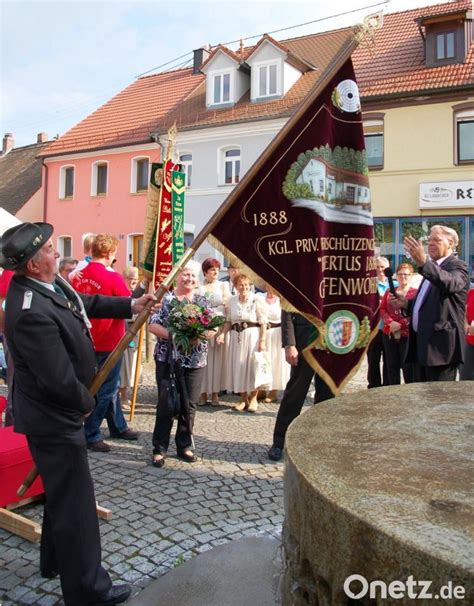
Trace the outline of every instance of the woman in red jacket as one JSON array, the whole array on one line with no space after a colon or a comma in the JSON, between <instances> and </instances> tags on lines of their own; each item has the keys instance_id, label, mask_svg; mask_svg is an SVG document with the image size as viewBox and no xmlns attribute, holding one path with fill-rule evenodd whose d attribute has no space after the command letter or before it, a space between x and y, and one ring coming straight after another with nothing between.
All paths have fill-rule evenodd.
<instances>
[{"instance_id":1,"label":"woman in red jacket","mask_svg":"<svg viewBox=\"0 0 474 606\"><path fill-rule=\"evenodd\" d=\"M416 365L411 363L406 364L404 361L408 340L409 327L410 317L403 316L400 309L395 309L389 299L390 290L387 290L382 298L380 315L384 322L383 334L382 338L388 372L388 379L389 385L396 385L401 383L400 374L400 370L402 370L405 383L410 383L415 381L415 377ZM399 284L396 290L397 294L402 294L406 299L411 299L415 297L417 289L410 287L410 282L413 275L414 269L412 265L408 263L402 263L397 267L396 276Z\"/></svg>"},{"instance_id":2,"label":"woman in red jacket","mask_svg":"<svg viewBox=\"0 0 474 606\"><path fill-rule=\"evenodd\" d=\"M460 380L474 380L474 288L471 288L468 292L466 305L465 326L464 360L464 362L460 367Z\"/></svg>"}]
</instances>

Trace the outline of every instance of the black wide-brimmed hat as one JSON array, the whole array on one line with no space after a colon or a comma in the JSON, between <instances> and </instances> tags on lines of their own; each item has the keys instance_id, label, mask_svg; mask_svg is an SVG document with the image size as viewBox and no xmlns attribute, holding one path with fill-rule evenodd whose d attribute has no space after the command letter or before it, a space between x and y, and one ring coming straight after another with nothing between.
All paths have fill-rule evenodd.
<instances>
[{"instance_id":1,"label":"black wide-brimmed hat","mask_svg":"<svg viewBox=\"0 0 474 606\"><path fill-rule=\"evenodd\" d=\"M48 223L39 222L35 223L28 223L26 222L6 230L0 240L0 266L9 270L16 270L22 268L49 239L53 232L53 226Z\"/></svg>"}]
</instances>

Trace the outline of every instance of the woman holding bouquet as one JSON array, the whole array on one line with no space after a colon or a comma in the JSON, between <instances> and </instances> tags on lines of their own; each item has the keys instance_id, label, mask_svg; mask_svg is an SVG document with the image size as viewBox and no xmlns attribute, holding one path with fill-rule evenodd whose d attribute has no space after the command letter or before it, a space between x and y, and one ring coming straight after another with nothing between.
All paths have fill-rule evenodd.
<instances>
[{"instance_id":1,"label":"woman holding bouquet","mask_svg":"<svg viewBox=\"0 0 474 606\"><path fill-rule=\"evenodd\" d=\"M185 393L180 393L181 401L185 398L188 411L180 410L178 417L175 438L178 458L190 463L197 461L192 449L193 445L192 433L197 402L200 394L207 360L208 345L207 339L216 333L210 330L199 339L195 339L185 347L186 343L181 334L174 333L175 347L173 354L180 378L179 385L185 385ZM161 381L165 378L168 356L168 348L173 346L170 320L176 301L197 305L196 309L209 307L209 301L197 293L200 265L194 261L189 261L178 276L176 289L163 297L161 309L150 317L150 331L158 337L154 354L156 366L156 377L159 393ZM153 433L153 465L160 468L164 465L173 424L173 415L157 406L155 425Z\"/></svg>"},{"instance_id":2,"label":"woman holding bouquet","mask_svg":"<svg viewBox=\"0 0 474 606\"><path fill-rule=\"evenodd\" d=\"M230 296L229 282L218 280L220 267L220 263L217 259L209 258L202 263L202 270L204 277L204 283L199 290L209 301L211 307L215 313L225 318L226 312L226 305ZM226 349L225 344L218 344L213 338L208 345L208 360L203 382L201 398L199 404L206 404L207 400L208 394L212 394L211 404L215 406L219 404L218 394L223 388L223 380L224 358Z\"/></svg>"},{"instance_id":3,"label":"woman holding bouquet","mask_svg":"<svg viewBox=\"0 0 474 606\"><path fill-rule=\"evenodd\" d=\"M255 386L255 370L253 352L258 351L265 351L266 326L267 320L264 301L251 292L251 283L249 277L242 273L236 278L235 284L238 294L230 297L224 328L217 338L218 342L223 343L226 333L230 332L230 344L226 362L225 385L227 390L240 393L241 401L236 405L235 410L241 412L246 410L250 412L256 412L258 407L257 396L257 390Z\"/></svg>"}]
</instances>

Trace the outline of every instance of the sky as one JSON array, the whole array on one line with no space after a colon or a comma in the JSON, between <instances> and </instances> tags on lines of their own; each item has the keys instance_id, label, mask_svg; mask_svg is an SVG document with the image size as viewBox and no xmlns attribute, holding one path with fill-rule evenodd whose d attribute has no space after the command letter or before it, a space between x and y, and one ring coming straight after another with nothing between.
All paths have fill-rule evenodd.
<instances>
[{"instance_id":1,"label":"sky","mask_svg":"<svg viewBox=\"0 0 474 606\"><path fill-rule=\"evenodd\" d=\"M0 0L0 85L1 89L0 136L12 132L16 147L35 143L38 132L46 132L50 139L63 134L144 73L176 68L192 58L192 50L207 44L215 45L257 36L243 43L254 44L260 35L303 23L314 22L307 25L272 33L277 40L353 25L362 21L365 16L379 11L392 12L436 4L436 0L314 0L310 1L238 0L166 0L110 0L106 2L95 0L48 2L41 0ZM163 65L185 54L189 55L167 65Z\"/></svg>"}]
</instances>

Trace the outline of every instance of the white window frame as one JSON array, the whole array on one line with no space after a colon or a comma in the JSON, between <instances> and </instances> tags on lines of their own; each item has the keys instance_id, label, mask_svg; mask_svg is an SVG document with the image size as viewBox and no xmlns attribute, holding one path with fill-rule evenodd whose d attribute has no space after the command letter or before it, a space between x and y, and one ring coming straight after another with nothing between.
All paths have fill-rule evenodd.
<instances>
[{"instance_id":1,"label":"white window frame","mask_svg":"<svg viewBox=\"0 0 474 606\"><path fill-rule=\"evenodd\" d=\"M252 70L255 70L255 74L254 83L256 88L255 93L255 98L259 99L280 97L282 94L282 62L279 60L266 60L268 61L257 62L253 65ZM269 85L270 81L269 76L269 70L271 66L276 66L276 92L269 92ZM267 73L267 92L263 96L260 92L260 69L265 69Z\"/></svg>"},{"instance_id":2,"label":"white window frame","mask_svg":"<svg viewBox=\"0 0 474 606\"><path fill-rule=\"evenodd\" d=\"M228 186L235 185L241 180L242 174L242 150L240 145L237 144L233 145L227 145L219 149L218 162L218 185L224 186ZM232 173L232 183L226 183L226 152L230 151L233 150L239 150L239 156L233 156L230 161L234 166ZM239 180L235 182L235 162L239 161Z\"/></svg>"},{"instance_id":3,"label":"white window frame","mask_svg":"<svg viewBox=\"0 0 474 606\"><path fill-rule=\"evenodd\" d=\"M93 163L91 167L91 196L97 196L102 197L107 196L108 192L109 170L109 161L100 160ZM98 166L104 166L104 164L107 168L106 187L104 193L98 193Z\"/></svg>"},{"instance_id":4,"label":"white window frame","mask_svg":"<svg viewBox=\"0 0 474 606\"><path fill-rule=\"evenodd\" d=\"M381 164L368 165L369 170L382 170L385 165L385 129L384 118L376 118L370 119L371 118L363 120L364 134L364 138L374 136L382 136L382 160ZM367 159L368 161L368 154Z\"/></svg>"},{"instance_id":5,"label":"white window frame","mask_svg":"<svg viewBox=\"0 0 474 606\"><path fill-rule=\"evenodd\" d=\"M75 188L76 166L72 164L68 164L60 167L59 174L59 198L63 200L70 199L74 199ZM67 169L73 168L73 191L72 195L65 196L66 184L66 173Z\"/></svg>"},{"instance_id":6,"label":"white window frame","mask_svg":"<svg viewBox=\"0 0 474 606\"><path fill-rule=\"evenodd\" d=\"M179 163L181 164L186 175L185 184L187 189L191 188L192 184L192 175L193 159L193 155L191 151L183 151L179 153ZM182 157L187 155L191 156L191 160L182 160ZM190 173L188 172L190 167L191 169Z\"/></svg>"},{"instance_id":7,"label":"white window frame","mask_svg":"<svg viewBox=\"0 0 474 606\"><path fill-rule=\"evenodd\" d=\"M469 122L474 121L474 103L472 106L462 110L457 110L454 108L454 159L455 166L456 165L474 164L474 159L469 159L463 160L459 158L459 124L463 122Z\"/></svg>"},{"instance_id":8,"label":"white window frame","mask_svg":"<svg viewBox=\"0 0 474 606\"><path fill-rule=\"evenodd\" d=\"M230 104L234 102L234 72L236 71L230 68L224 68L226 69L217 70L210 72L209 75L208 104L210 106L215 106L226 105ZM220 100L216 102L214 99L215 79L218 77L222 77L229 74L229 100L223 100L223 93L225 87L221 86L221 96Z\"/></svg>"},{"instance_id":9,"label":"white window frame","mask_svg":"<svg viewBox=\"0 0 474 606\"><path fill-rule=\"evenodd\" d=\"M130 189L131 193L136 194L144 194L148 192L150 177L151 165L152 163L150 157L146 156L138 156L131 159L131 182ZM147 188L139 190L137 181L138 173L137 167L139 162L143 160L148 160L148 167Z\"/></svg>"},{"instance_id":10,"label":"white window frame","mask_svg":"<svg viewBox=\"0 0 474 606\"><path fill-rule=\"evenodd\" d=\"M62 235L57 237L57 249L60 256L60 258L68 257L72 257L74 255L72 254L73 248L73 237L70 235ZM66 239L70 240L70 252L69 254L65 254L64 248L65 240Z\"/></svg>"}]
</instances>

